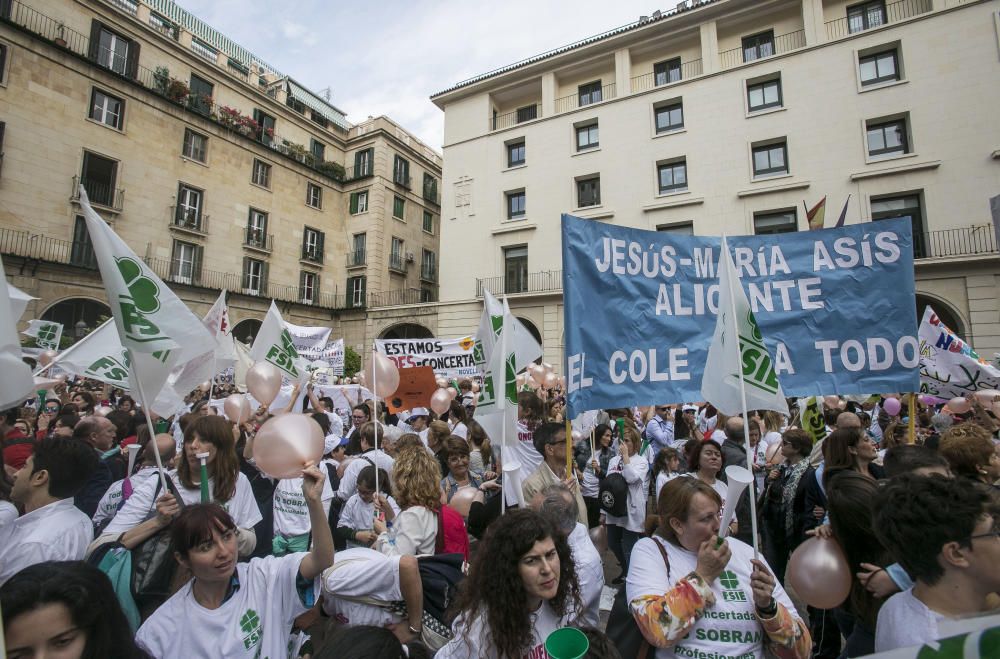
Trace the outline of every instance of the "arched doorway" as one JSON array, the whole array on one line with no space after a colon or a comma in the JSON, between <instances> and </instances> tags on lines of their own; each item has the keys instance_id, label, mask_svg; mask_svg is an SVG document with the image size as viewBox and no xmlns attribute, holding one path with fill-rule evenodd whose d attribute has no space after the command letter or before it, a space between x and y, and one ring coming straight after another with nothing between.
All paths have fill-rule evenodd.
<instances>
[{"instance_id":1,"label":"arched doorway","mask_svg":"<svg viewBox=\"0 0 1000 659\"><path fill-rule=\"evenodd\" d=\"M257 319L246 319L239 322L233 327L232 334L240 342L251 346L263 322Z\"/></svg>"},{"instance_id":2,"label":"arched doorway","mask_svg":"<svg viewBox=\"0 0 1000 659\"><path fill-rule=\"evenodd\" d=\"M432 332L424 326L414 323L403 323L391 327L387 329L381 334L380 339L423 339L434 338Z\"/></svg>"},{"instance_id":3,"label":"arched doorway","mask_svg":"<svg viewBox=\"0 0 1000 659\"><path fill-rule=\"evenodd\" d=\"M944 324L958 335L961 339L966 340L966 328L957 312L947 303L939 299L920 294L916 294L916 317L919 324L923 316L926 306L930 306Z\"/></svg>"},{"instance_id":4,"label":"arched doorway","mask_svg":"<svg viewBox=\"0 0 1000 659\"><path fill-rule=\"evenodd\" d=\"M542 345L542 339L541 335L539 331L533 322L523 317L516 317L525 327L540 345Z\"/></svg>"},{"instance_id":5,"label":"arched doorway","mask_svg":"<svg viewBox=\"0 0 1000 659\"><path fill-rule=\"evenodd\" d=\"M87 298L67 298L52 305L41 314L40 319L63 324L63 337L72 339L74 341L85 336L111 317L111 310L107 305L99 301Z\"/></svg>"}]
</instances>

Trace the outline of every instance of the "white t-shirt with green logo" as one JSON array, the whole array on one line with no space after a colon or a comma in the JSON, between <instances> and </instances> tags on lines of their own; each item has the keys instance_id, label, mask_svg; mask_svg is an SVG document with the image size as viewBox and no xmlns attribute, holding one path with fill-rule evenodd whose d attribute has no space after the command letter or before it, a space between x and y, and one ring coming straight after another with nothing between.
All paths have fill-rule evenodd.
<instances>
[{"instance_id":1,"label":"white t-shirt with green logo","mask_svg":"<svg viewBox=\"0 0 1000 659\"><path fill-rule=\"evenodd\" d=\"M274 527L274 535L281 534L288 537L303 535L311 532L311 527L307 505L302 490L303 477L283 479L278 482L273 497ZM329 512L330 503L335 495L328 478L324 480L321 498L324 509Z\"/></svg>"},{"instance_id":2,"label":"white t-shirt with green logo","mask_svg":"<svg viewBox=\"0 0 1000 659\"><path fill-rule=\"evenodd\" d=\"M765 632L756 618L750 581L753 553L752 547L734 538L727 538L732 555L727 567L711 585L716 601L714 605L707 608L685 638L671 647L656 650L656 659L750 659L763 659ZM671 589L678 580L694 571L697 565L697 554L672 544L661 538L643 538L635 545L631 558L626 585L628 602L645 595L662 595ZM794 615L796 610L780 584L776 582L773 597ZM660 552L653 543L660 542L667 551L671 573L668 579Z\"/></svg>"},{"instance_id":3,"label":"white t-shirt with green logo","mask_svg":"<svg viewBox=\"0 0 1000 659\"><path fill-rule=\"evenodd\" d=\"M496 659L498 655L484 615L478 616L471 624L467 624L466 619L462 614L452 625L453 639L437 652L434 659ZM531 614L532 632L531 644L521 656L525 659L546 659L549 655L545 652L544 643L549 634L566 625L547 602L543 602L537 611Z\"/></svg>"},{"instance_id":4,"label":"white t-shirt with green logo","mask_svg":"<svg viewBox=\"0 0 1000 659\"><path fill-rule=\"evenodd\" d=\"M296 585L299 565L307 553L296 553L278 558L270 557L253 559L248 563L237 563L239 587L230 599L214 610L203 607L196 601L192 592L193 579L168 600L141 626L136 635L137 643L156 659L194 659L204 657L225 657L229 659L283 659L287 656L291 629L294 618L308 610L301 600Z\"/></svg>"}]
</instances>

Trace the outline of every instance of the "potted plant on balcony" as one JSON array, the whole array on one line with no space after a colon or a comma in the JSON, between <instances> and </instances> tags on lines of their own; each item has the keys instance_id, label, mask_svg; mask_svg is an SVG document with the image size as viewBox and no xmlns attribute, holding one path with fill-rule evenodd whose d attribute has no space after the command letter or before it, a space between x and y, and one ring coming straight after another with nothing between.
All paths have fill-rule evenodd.
<instances>
[{"instance_id":1,"label":"potted plant on balcony","mask_svg":"<svg viewBox=\"0 0 1000 659\"><path fill-rule=\"evenodd\" d=\"M64 37L65 25L60 22L57 27L58 34L54 40L54 42L56 45L64 48L67 47L67 42Z\"/></svg>"},{"instance_id":2,"label":"potted plant on balcony","mask_svg":"<svg viewBox=\"0 0 1000 659\"><path fill-rule=\"evenodd\" d=\"M190 90L187 84L182 81L175 79L171 79L167 87L166 94L167 98L172 101L179 104L183 104L190 95Z\"/></svg>"},{"instance_id":3,"label":"potted plant on balcony","mask_svg":"<svg viewBox=\"0 0 1000 659\"><path fill-rule=\"evenodd\" d=\"M164 66L160 66L155 69L153 74L155 90L162 95L166 95L168 86L170 81L170 73L168 68Z\"/></svg>"}]
</instances>

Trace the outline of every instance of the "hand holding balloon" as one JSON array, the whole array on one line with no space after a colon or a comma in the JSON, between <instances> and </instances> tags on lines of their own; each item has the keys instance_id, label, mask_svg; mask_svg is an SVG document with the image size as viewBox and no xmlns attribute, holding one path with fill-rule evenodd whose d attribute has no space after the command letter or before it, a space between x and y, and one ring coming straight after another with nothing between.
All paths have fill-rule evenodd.
<instances>
[{"instance_id":1,"label":"hand holding balloon","mask_svg":"<svg viewBox=\"0 0 1000 659\"><path fill-rule=\"evenodd\" d=\"M317 464L323 455L324 435L318 423L310 417L302 414L288 413L271 418L261 426L256 435L253 447L253 457L259 469L273 478L284 479L302 476L308 464Z\"/></svg>"},{"instance_id":2,"label":"hand holding balloon","mask_svg":"<svg viewBox=\"0 0 1000 659\"><path fill-rule=\"evenodd\" d=\"M306 467L302 472L303 483L302 484L302 492L307 503L315 503L322 504L322 496L323 488L326 477L324 473L315 466L312 462L308 462Z\"/></svg>"}]
</instances>

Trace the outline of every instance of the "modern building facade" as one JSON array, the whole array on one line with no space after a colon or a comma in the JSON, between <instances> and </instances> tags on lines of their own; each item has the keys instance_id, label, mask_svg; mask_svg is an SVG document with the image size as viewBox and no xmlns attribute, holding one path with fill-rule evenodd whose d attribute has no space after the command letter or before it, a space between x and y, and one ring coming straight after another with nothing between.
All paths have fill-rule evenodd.
<instances>
[{"instance_id":1,"label":"modern building facade","mask_svg":"<svg viewBox=\"0 0 1000 659\"><path fill-rule=\"evenodd\" d=\"M703 235L773 233L808 229L804 209L827 197L827 226L832 225L848 196L847 224L904 216L913 217L918 307L929 303L984 355L1000 349L1000 261L988 201L1000 192L1000 128L992 116L1000 103L1000 1L987 0L692 0L620 28L468 80L431 97L445 114L441 263L442 280L437 329L444 336L460 336L476 329L483 290L508 294L512 310L539 332L548 362L561 363L563 345L559 214L565 213L636 228ZM615 300L595 300L594 313L614 313Z\"/></svg>"},{"instance_id":2,"label":"modern building facade","mask_svg":"<svg viewBox=\"0 0 1000 659\"><path fill-rule=\"evenodd\" d=\"M441 156L386 116L352 123L327 99L307 89L168 0L8 0L0 3L0 135L4 165L0 175L0 253L12 282L37 298L23 317L61 320L74 335L93 328L108 307L79 207L78 185L82 184L99 215L198 313L206 311L222 289L228 290L231 317L238 338L252 337L273 298L288 321L329 327L359 351L377 335L411 332L408 319L419 312L397 306L437 299Z\"/></svg>"}]
</instances>

